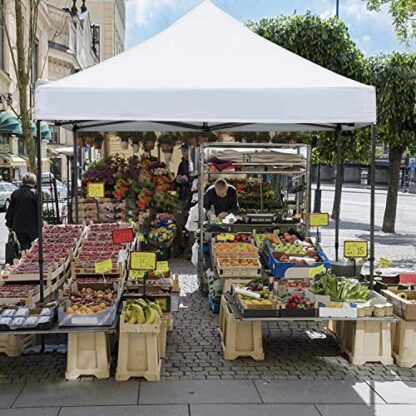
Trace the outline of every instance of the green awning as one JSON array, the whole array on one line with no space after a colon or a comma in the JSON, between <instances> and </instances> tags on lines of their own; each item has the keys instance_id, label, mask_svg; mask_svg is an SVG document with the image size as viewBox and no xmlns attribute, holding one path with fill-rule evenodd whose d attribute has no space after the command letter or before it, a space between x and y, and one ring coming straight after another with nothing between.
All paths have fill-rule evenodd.
<instances>
[{"instance_id":1,"label":"green awning","mask_svg":"<svg viewBox=\"0 0 416 416\"><path fill-rule=\"evenodd\" d=\"M52 136L51 132L47 123L42 121L40 131L41 129L41 139L44 140L49 140L53 137ZM32 135L36 140L37 134L36 122L32 122Z\"/></svg>"},{"instance_id":2,"label":"green awning","mask_svg":"<svg viewBox=\"0 0 416 416\"><path fill-rule=\"evenodd\" d=\"M0 111L0 134L9 134L22 135L21 123L20 123L19 119L18 119L8 112L6 111Z\"/></svg>"}]
</instances>

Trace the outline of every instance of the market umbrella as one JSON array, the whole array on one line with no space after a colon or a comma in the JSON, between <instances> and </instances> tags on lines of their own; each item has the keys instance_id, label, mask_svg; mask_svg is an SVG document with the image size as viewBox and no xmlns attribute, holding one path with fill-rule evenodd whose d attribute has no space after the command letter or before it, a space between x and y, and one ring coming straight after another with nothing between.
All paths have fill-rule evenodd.
<instances>
[{"instance_id":1,"label":"market umbrella","mask_svg":"<svg viewBox=\"0 0 416 416\"><path fill-rule=\"evenodd\" d=\"M6 111L0 111L0 134L3 133L21 135L22 133L21 125L19 120L8 112Z\"/></svg>"},{"instance_id":2,"label":"market umbrella","mask_svg":"<svg viewBox=\"0 0 416 416\"><path fill-rule=\"evenodd\" d=\"M41 122L41 128L40 126L41 134L41 139L44 140L50 140L52 137L52 135L48 125L46 122ZM37 130L36 125L33 121L32 123L32 128L31 126L33 138L34 137L37 138Z\"/></svg>"}]
</instances>

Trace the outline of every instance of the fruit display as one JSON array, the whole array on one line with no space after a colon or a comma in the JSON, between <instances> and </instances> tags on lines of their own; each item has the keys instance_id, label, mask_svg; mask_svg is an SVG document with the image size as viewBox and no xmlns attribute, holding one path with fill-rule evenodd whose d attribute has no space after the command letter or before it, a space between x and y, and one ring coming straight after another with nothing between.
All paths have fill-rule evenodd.
<instances>
[{"instance_id":1,"label":"fruit display","mask_svg":"<svg viewBox=\"0 0 416 416\"><path fill-rule=\"evenodd\" d=\"M163 313L161 308L157 302L153 302L146 299L140 298L141 299L128 300L125 304L121 313L125 323L134 325L139 324L154 324L158 317L162 317Z\"/></svg>"},{"instance_id":2,"label":"fruit display","mask_svg":"<svg viewBox=\"0 0 416 416\"><path fill-rule=\"evenodd\" d=\"M0 304L4 303L8 304L12 300L17 300L17 302L21 301L25 303L31 295L34 296L38 295L40 290L38 283L29 284L25 283L26 284L18 283L7 283L0 287Z\"/></svg>"},{"instance_id":3,"label":"fruit display","mask_svg":"<svg viewBox=\"0 0 416 416\"><path fill-rule=\"evenodd\" d=\"M71 305L66 308L66 314L89 315L99 313L104 311L107 307L112 305L114 300L117 298L117 293L110 289L97 290L87 287L83 287L79 292L72 293L70 297Z\"/></svg>"},{"instance_id":4,"label":"fruit display","mask_svg":"<svg viewBox=\"0 0 416 416\"><path fill-rule=\"evenodd\" d=\"M281 242L279 238L276 234L272 233L268 233L270 234L255 234L254 238L255 240L255 242L258 248L262 249L266 240L270 240L271 243L273 243L277 244Z\"/></svg>"},{"instance_id":5,"label":"fruit display","mask_svg":"<svg viewBox=\"0 0 416 416\"><path fill-rule=\"evenodd\" d=\"M45 225L43 233L43 250L45 277L50 268L55 269L65 262L68 258L71 249L75 249L85 227L82 225ZM6 266L2 274L4 280L15 275L32 274L39 273L38 256L38 244L36 240L30 250L24 254L20 260L15 264Z\"/></svg>"},{"instance_id":6,"label":"fruit display","mask_svg":"<svg viewBox=\"0 0 416 416\"><path fill-rule=\"evenodd\" d=\"M113 244L112 237L112 231L122 228L119 224L114 223L112 224L93 224L89 226L86 240L83 241L78 255L75 259L74 264L74 268L93 268L96 263L110 259L112 260L113 268L117 268L119 260L120 252L124 246L116 244Z\"/></svg>"},{"instance_id":7,"label":"fruit display","mask_svg":"<svg viewBox=\"0 0 416 416\"><path fill-rule=\"evenodd\" d=\"M252 239L253 238L249 235L241 233L220 233L215 236L215 241L218 242L228 242L241 243L239 242L251 243Z\"/></svg>"},{"instance_id":8,"label":"fruit display","mask_svg":"<svg viewBox=\"0 0 416 416\"><path fill-rule=\"evenodd\" d=\"M245 258L239 259L222 258L217 260L220 267L259 267L259 263L258 259Z\"/></svg>"},{"instance_id":9,"label":"fruit display","mask_svg":"<svg viewBox=\"0 0 416 416\"><path fill-rule=\"evenodd\" d=\"M315 303L313 302L309 299L303 296L294 294L296 295L289 296L284 304L286 309L295 310L300 310L315 309Z\"/></svg>"}]
</instances>

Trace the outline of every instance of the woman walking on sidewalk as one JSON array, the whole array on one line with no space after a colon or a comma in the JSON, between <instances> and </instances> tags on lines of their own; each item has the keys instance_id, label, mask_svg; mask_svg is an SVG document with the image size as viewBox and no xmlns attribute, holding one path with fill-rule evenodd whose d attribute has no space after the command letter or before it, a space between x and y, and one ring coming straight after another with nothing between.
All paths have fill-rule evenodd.
<instances>
[{"instance_id":1,"label":"woman walking on sidewalk","mask_svg":"<svg viewBox=\"0 0 416 416\"><path fill-rule=\"evenodd\" d=\"M11 198L11 202L6 214L6 226L15 232L22 251L30 249L32 243L38 236L38 221L37 198L37 193L35 189L37 180L35 174L29 173L22 178L22 184L21 188L13 192Z\"/></svg>"}]
</instances>

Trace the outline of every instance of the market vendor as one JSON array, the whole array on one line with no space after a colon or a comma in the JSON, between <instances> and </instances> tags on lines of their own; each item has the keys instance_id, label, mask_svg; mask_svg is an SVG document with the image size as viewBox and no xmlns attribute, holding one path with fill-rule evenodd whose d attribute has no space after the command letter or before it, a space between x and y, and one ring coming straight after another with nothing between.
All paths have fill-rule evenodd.
<instances>
[{"instance_id":1,"label":"market vendor","mask_svg":"<svg viewBox=\"0 0 416 416\"><path fill-rule=\"evenodd\" d=\"M204 196L204 207L208 212L213 206L215 211L215 215L219 217L220 219L224 219L227 215L231 214L237 214L239 210L238 197L236 189L232 186L227 183L224 179L220 179L215 182L215 184L208 188Z\"/></svg>"}]
</instances>

